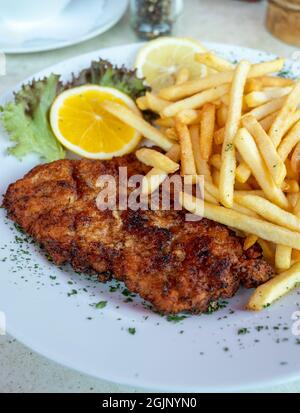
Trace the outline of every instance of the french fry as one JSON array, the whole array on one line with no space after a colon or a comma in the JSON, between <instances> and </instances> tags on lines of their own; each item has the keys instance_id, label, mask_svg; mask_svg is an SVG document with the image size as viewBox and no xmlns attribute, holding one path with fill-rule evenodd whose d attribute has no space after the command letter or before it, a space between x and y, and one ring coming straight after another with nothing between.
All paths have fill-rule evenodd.
<instances>
[{"instance_id":1,"label":"french fry","mask_svg":"<svg viewBox=\"0 0 300 413\"><path fill-rule=\"evenodd\" d=\"M258 121L281 109L284 103L286 98L282 97L266 103L253 109L246 114L251 115L253 115Z\"/></svg>"},{"instance_id":2,"label":"french fry","mask_svg":"<svg viewBox=\"0 0 300 413\"><path fill-rule=\"evenodd\" d=\"M167 128L164 133L165 133L166 137L170 139L170 140L177 141L178 141L178 137L177 132L175 128L176 127L170 127L172 128Z\"/></svg>"},{"instance_id":3,"label":"french fry","mask_svg":"<svg viewBox=\"0 0 300 413\"><path fill-rule=\"evenodd\" d=\"M143 96L139 97L136 101L136 103L139 109L143 111L147 110L149 109L148 104L147 98L146 96Z\"/></svg>"},{"instance_id":4,"label":"french fry","mask_svg":"<svg viewBox=\"0 0 300 413\"><path fill-rule=\"evenodd\" d=\"M224 140L225 130L224 126L223 128L219 129L216 132L215 130L214 137L214 141L216 145L220 145L223 144Z\"/></svg>"},{"instance_id":5,"label":"french fry","mask_svg":"<svg viewBox=\"0 0 300 413\"><path fill-rule=\"evenodd\" d=\"M215 199L213 195L205 189L204 190L204 197L205 201L209 202L213 204L218 205L219 203L217 199L216 198Z\"/></svg>"},{"instance_id":6,"label":"french fry","mask_svg":"<svg viewBox=\"0 0 300 413\"><path fill-rule=\"evenodd\" d=\"M211 155L213 142L215 122L216 109L214 105L209 103L204 105L201 113L200 132L200 152L202 159L208 161Z\"/></svg>"},{"instance_id":7,"label":"french fry","mask_svg":"<svg viewBox=\"0 0 300 413\"><path fill-rule=\"evenodd\" d=\"M274 73L280 71L283 67L285 60L285 59L280 58L278 59L277 59L261 63L255 64L252 65L248 75L249 79L250 78L260 77L270 73Z\"/></svg>"},{"instance_id":8,"label":"french fry","mask_svg":"<svg viewBox=\"0 0 300 413\"><path fill-rule=\"evenodd\" d=\"M258 243L262 249L264 258L268 260L269 262L273 264L275 261L275 249L272 248L272 244L271 243L260 238L258 238Z\"/></svg>"},{"instance_id":9,"label":"french fry","mask_svg":"<svg viewBox=\"0 0 300 413\"><path fill-rule=\"evenodd\" d=\"M245 93L251 93L255 91L261 91L263 88L264 87L262 82L261 79L262 78L251 78L247 80L245 87Z\"/></svg>"},{"instance_id":10,"label":"french fry","mask_svg":"<svg viewBox=\"0 0 300 413\"><path fill-rule=\"evenodd\" d=\"M286 167L287 173L286 177L289 179L296 179L298 178L298 174L296 174L293 170L291 166L291 162L289 158L288 157L285 161L285 165Z\"/></svg>"},{"instance_id":11,"label":"french fry","mask_svg":"<svg viewBox=\"0 0 300 413\"><path fill-rule=\"evenodd\" d=\"M300 121L298 121L288 133L281 142L278 148L278 153L282 160L285 161L288 156L293 149L300 141Z\"/></svg>"},{"instance_id":12,"label":"french fry","mask_svg":"<svg viewBox=\"0 0 300 413\"><path fill-rule=\"evenodd\" d=\"M276 117L278 113L279 112L275 112L271 114L260 120L260 122L259 122L262 128L267 132L268 132Z\"/></svg>"},{"instance_id":13,"label":"french fry","mask_svg":"<svg viewBox=\"0 0 300 413\"><path fill-rule=\"evenodd\" d=\"M298 217L300 217L300 194L298 194L298 198L293 210L293 213Z\"/></svg>"},{"instance_id":14,"label":"french fry","mask_svg":"<svg viewBox=\"0 0 300 413\"><path fill-rule=\"evenodd\" d=\"M291 86L294 84L294 80L277 76L263 76L259 78L259 79L263 86L264 87L282 87Z\"/></svg>"},{"instance_id":15,"label":"french fry","mask_svg":"<svg viewBox=\"0 0 300 413\"><path fill-rule=\"evenodd\" d=\"M247 195L254 195L262 197L264 197L264 192L261 190L236 190L235 193L235 195L242 195L240 196Z\"/></svg>"},{"instance_id":16,"label":"french fry","mask_svg":"<svg viewBox=\"0 0 300 413\"><path fill-rule=\"evenodd\" d=\"M250 209L239 204L235 202L234 201L231 210L241 213L243 216L247 216L256 218L260 218L257 214Z\"/></svg>"},{"instance_id":17,"label":"french fry","mask_svg":"<svg viewBox=\"0 0 300 413\"><path fill-rule=\"evenodd\" d=\"M300 109L297 109L292 115L288 117L287 122L284 128L284 130L283 137L300 119Z\"/></svg>"},{"instance_id":18,"label":"french fry","mask_svg":"<svg viewBox=\"0 0 300 413\"><path fill-rule=\"evenodd\" d=\"M175 86L168 87L163 89L159 91L159 96L164 99L174 101L196 94L204 90L220 86L232 82L234 75L234 71L229 71L227 72L223 72L204 77L204 78L189 81L184 84ZM277 72L281 70L284 64L284 59L278 59L266 62L252 65L248 75L249 78L254 77L259 77L265 75L269 73L273 73Z\"/></svg>"},{"instance_id":19,"label":"french fry","mask_svg":"<svg viewBox=\"0 0 300 413\"><path fill-rule=\"evenodd\" d=\"M197 94L185 99L177 101L176 103L171 104L164 109L161 113L161 117L171 117L176 115L183 110L188 109L198 109L202 107L206 103L212 102L228 92L229 90L229 85L222 85L215 88L209 89Z\"/></svg>"},{"instance_id":20,"label":"french fry","mask_svg":"<svg viewBox=\"0 0 300 413\"><path fill-rule=\"evenodd\" d=\"M254 235L249 235L245 238L244 242L243 249L246 250L250 249L258 240L258 237Z\"/></svg>"},{"instance_id":21,"label":"french fry","mask_svg":"<svg viewBox=\"0 0 300 413\"><path fill-rule=\"evenodd\" d=\"M156 113L160 113L163 109L170 105L170 102L162 99L155 95L155 94L148 92L146 92L146 98L148 105L147 109L149 109L154 112Z\"/></svg>"},{"instance_id":22,"label":"french fry","mask_svg":"<svg viewBox=\"0 0 300 413\"><path fill-rule=\"evenodd\" d=\"M215 154L212 156L211 157L209 161L210 165L211 165L217 169L220 170L221 166L222 159L220 154Z\"/></svg>"},{"instance_id":23,"label":"french fry","mask_svg":"<svg viewBox=\"0 0 300 413\"><path fill-rule=\"evenodd\" d=\"M176 128L179 138L180 145L181 151L181 175L196 175L196 169L193 151L190 132L187 126L183 124L176 120Z\"/></svg>"},{"instance_id":24,"label":"french fry","mask_svg":"<svg viewBox=\"0 0 300 413\"><path fill-rule=\"evenodd\" d=\"M286 125L288 122L289 116L294 113L296 109L300 102L300 81L296 82L291 92L287 97L285 102L283 106L280 110L278 115L270 129L270 137L274 143L275 147L278 147L280 143L283 136Z\"/></svg>"},{"instance_id":25,"label":"french fry","mask_svg":"<svg viewBox=\"0 0 300 413\"><path fill-rule=\"evenodd\" d=\"M296 177L298 177L300 170L300 142L299 142L293 151L290 161L291 168Z\"/></svg>"},{"instance_id":26,"label":"french fry","mask_svg":"<svg viewBox=\"0 0 300 413\"><path fill-rule=\"evenodd\" d=\"M205 182L212 182L212 178L208 162L202 159L200 153L200 151L199 126L195 125L194 125L190 127L190 132L193 151L196 168L197 174L199 175L203 175L205 179Z\"/></svg>"},{"instance_id":27,"label":"french fry","mask_svg":"<svg viewBox=\"0 0 300 413\"><path fill-rule=\"evenodd\" d=\"M200 123L201 117L201 112L194 109L185 109L178 113L176 116L178 120L179 121L183 124L189 125L193 124L197 124Z\"/></svg>"},{"instance_id":28,"label":"french fry","mask_svg":"<svg viewBox=\"0 0 300 413\"><path fill-rule=\"evenodd\" d=\"M292 248L282 245L277 245L276 247L275 260L275 267L279 270L285 270L290 269L291 265Z\"/></svg>"},{"instance_id":29,"label":"french fry","mask_svg":"<svg viewBox=\"0 0 300 413\"><path fill-rule=\"evenodd\" d=\"M213 195L213 197L219 201L219 191L217 186L216 186L211 182L209 182L205 181L204 184L206 190Z\"/></svg>"},{"instance_id":30,"label":"french fry","mask_svg":"<svg viewBox=\"0 0 300 413\"><path fill-rule=\"evenodd\" d=\"M237 67L234 76L230 92L230 100L228 110L228 116L225 128L224 139L222 151L222 163L220 173L220 200L223 205L230 207L233 205L233 198L234 186L236 163L235 150L233 142L236 134L238 130L241 118L242 110L243 93L245 84L250 67L249 62L241 61Z\"/></svg>"},{"instance_id":31,"label":"french fry","mask_svg":"<svg viewBox=\"0 0 300 413\"><path fill-rule=\"evenodd\" d=\"M170 128L175 127L175 122L174 118L158 118L160 119L156 119L154 122L155 125L161 127L165 127Z\"/></svg>"},{"instance_id":32,"label":"french fry","mask_svg":"<svg viewBox=\"0 0 300 413\"><path fill-rule=\"evenodd\" d=\"M236 169L235 177L237 181L241 183L245 183L249 178L251 175L251 170L245 162L243 160L243 162L239 164L239 165Z\"/></svg>"},{"instance_id":33,"label":"french fry","mask_svg":"<svg viewBox=\"0 0 300 413\"><path fill-rule=\"evenodd\" d=\"M232 209L246 215L258 218L259 216L254 212L250 209L243 206L235 202L233 202L233 204ZM220 200L220 196L218 188L213 184L209 182L205 182L205 190L211 194L219 203Z\"/></svg>"},{"instance_id":34,"label":"french fry","mask_svg":"<svg viewBox=\"0 0 300 413\"><path fill-rule=\"evenodd\" d=\"M142 193L146 195L151 193L155 191L167 177L168 175L166 172L158 168L153 168L144 176L142 184ZM166 156L176 163L180 160L180 147L178 144L174 144L171 148L166 154Z\"/></svg>"},{"instance_id":35,"label":"french fry","mask_svg":"<svg viewBox=\"0 0 300 413\"><path fill-rule=\"evenodd\" d=\"M236 136L235 140L235 144L239 152L251 170L254 176L259 184L261 188L269 199L277 205L284 209L289 209L289 204L281 189L277 187L272 178L260 154L253 138L245 128L239 130Z\"/></svg>"},{"instance_id":36,"label":"french fry","mask_svg":"<svg viewBox=\"0 0 300 413\"><path fill-rule=\"evenodd\" d=\"M176 74L176 78L175 83L177 85L181 85L185 83L189 80L190 76L190 72L188 68L180 68Z\"/></svg>"},{"instance_id":37,"label":"french fry","mask_svg":"<svg viewBox=\"0 0 300 413\"><path fill-rule=\"evenodd\" d=\"M168 175L169 174L160 169L156 168L152 168L143 178L142 185L142 193L143 195L147 195L152 193L164 182Z\"/></svg>"},{"instance_id":38,"label":"french fry","mask_svg":"<svg viewBox=\"0 0 300 413\"><path fill-rule=\"evenodd\" d=\"M284 192L291 193L298 193L299 191L299 185L297 181L298 180L292 179L287 179L282 183L281 188Z\"/></svg>"},{"instance_id":39,"label":"french fry","mask_svg":"<svg viewBox=\"0 0 300 413\"><path fill-rule=\"evenodd\" d=\"M295 207L297 203L299 195L299 193L288 193L286 196L290 205L291 205L292 209L294 210ZM295 216L295 213L294 214Z\"/></svg>"},{"instance_id":40,"label":"french fry","mask_svg":"<svg viewBox=\"0 0 300 413\"><path fill-rule=\"evenodd\" d=\"M100 104L104 109L122 121L136 130L144 136L166 151L168 151L172 147L173 143L168 139L158 130L132 111L124 106L112 101L105 101Z\"/></svg>"},{"instance_id":41,"label":"french fry","mask_svg":"<svg viewBox=\"0 0 300 413\"><path fill-rule=\"evenodd\" d=\"M220 129L221 128L225 126L228 114L228 108L223 102L218 109L217 112L217 123Z\"/></svg>"},{"instance_id":42,"label":"french fry","mask_svg":"<svg viewBox=\"0 0 300 413\"><path fill-rule=\"evenodd\" d=\"M206 52L204 53L199 53L195 55L195 60L199 63L201 63L219 72L234 70L235 66L231 63L224 59L218 56L211 52Z\"/></svg>"},{"instance_id":43,"label":"french fry","mask_svg":"<svg viewBox=\"0 0 300 413\"><path fill-rule=\"evenodd\" d=\"M188 193L181 194L179 200L185 209L192 213L220 223L244 232L246 233L250 233L273 243L281 245L284 240L284 244L296 249L300 249L300 240L299 233L294 232L274 224L266 222L260 219L244 215L240 213L224 207L214 205L204 202L204 212L203 209L203 203Z\"/></svg>"},{"instance_id":44,"label":"french fry","mask_svg":"<svg viewBox=\"0 0 300 413\"><path fill-rule=\"evenodd\" d=\"M272 100L283 97L287 95L291 92L292 88L290 87L287 87L283 88L275 88L265 89L261 91L254 91L250 93L245 96L245 101L247 105L249 108L253 108L261 105Z\"/></svg>"},{"instance_id":45,"label":"french fry","mask_svg":"<svg viewBox=\"0 0 300 413\"><path fill-rule=\"evenodd\" d=\"M136 151L136 156L140 162L171 174L171 173L175 173L179 168L179 164L171 160L170 158L163 154L155 150L147 148L143 148Z\"/></svg>"},{"instance_id":46,"label":"french fry","mask_svg":"<svg viewBox=\"0 0 300 413\"><path fill-rule=\"evenodd\" d=\"M284 163L278 154L271 139L258 122L251 114L247 116L243 117L242 122L243 125L253 137L270 173L273 178L276 185L280 186L282 183L286 175L286 168Z\"/></svg>"},{"instance_id":47,"label":"french fry","mask_svg":"<svg viewBox=\"0 0 300 413\"><path fill-rule=\"evenodd\" d=\"M299 284L300 280L300 263L295 263L291 268L277 276L272 279L266 283L257 288L254 293L251 297L247 305L248 310L259 311L270 306L273 302L277 300L295 288Z\"/></svg>"},{"instance_id":48,"label":"french fry","mask_svg":"<svg viewBox=\"0 0 300 413\"><path fill-rule=\"evenodd\" d=\"M291 79L284 78L280 77L268 76L263 76L261 77L260 77L248 79L245 88L245 93L250 93L254 91L259 91L265 88L266 87L283 87L292 86L295 82Z\"/></svg>"},{"instance_id":49,"label":"french fry","mask_svg":"<svg viewBox=\"0 0 300 413\"><path fill-rule=\"evenodd\" d=\"M214 184L218 187L219 187L220 183L220 171L216 169L213 169L212 174L212 180Z\"/></svg>"},{"instance_id":50,"label":"french fry","mask_svg":"<svg viewBox=\"0 0 300 413\"><path fill-rule=\"evenodd\" d=\"M284 98L279 98L258 107L254 109L253 109L243 116L251 115L257 119L258 121L263 119L268 116L272 115L273 113L278 111L282 106L285 100ZM225 128L224 127L217 130L214 135L214 141L218 144L222 144L224 139ZM274 121L275 117L273 120Z\"/></svg>"},{"instance_id":51,"label":"french fry","mask_svg":"<svg viewBox=\"0 0 300 413\"><path fill-rule=\"evenodd\" d=\"M265 199L261 197L253 195L235 195L235 201L240 204L250 209L260 215L260 216L273 223L291 230L300 232L300 219L293 214L284 210L280 208L276 205Z\"/></svg>"}]
</instances>

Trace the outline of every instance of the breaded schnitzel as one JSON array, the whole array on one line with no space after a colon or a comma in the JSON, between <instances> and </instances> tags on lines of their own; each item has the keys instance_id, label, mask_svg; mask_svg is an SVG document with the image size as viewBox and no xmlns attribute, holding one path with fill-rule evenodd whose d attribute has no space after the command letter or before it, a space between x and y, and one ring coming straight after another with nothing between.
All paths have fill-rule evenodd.
<instances>
[{"instance_id":1,"label":"breaded schnitzel","mask_svg":"<svg viewBox=\"0 0 300 413\"><path fill-rule=\"evenodd\" d=\"M8 210L8 215L45 248L56 264L70 263L76 271L99 274L99 280L104 281L112 277L124 282L129 290L136 293L153 304L156 309L164 313L177 313L182 311L205 312L211 303L219 299L232 297L242 284L248 288L255 287L268 280L273 275L273 268L263 259L260 247L256 245L246 251L242 249L243 241L226 227L206 219L196 222L186 222L184 211L153 211L149 210L101 211L96 207L96 198L99 192L96 183L99 176L108 174L117 177L120 166L127 166L129 177L135 174L145 174L149 168L137 161L133 154L108 161L72 160L62 160L36 167L22 179L10 185L4 197L3 206Z\"/></svg>"}]
</instances>

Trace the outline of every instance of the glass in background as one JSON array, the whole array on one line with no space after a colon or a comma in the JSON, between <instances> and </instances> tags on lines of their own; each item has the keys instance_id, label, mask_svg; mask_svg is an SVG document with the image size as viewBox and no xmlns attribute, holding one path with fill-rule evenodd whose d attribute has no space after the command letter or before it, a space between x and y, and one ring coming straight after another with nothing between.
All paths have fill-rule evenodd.
<instances>
[{"instance_id":1,"label":"glass in background","mask_svg":"<svg viewBox=\"0 0 300 413\"><path fill-rule=\"evenodd\" d=\"M143 39L150 40L164 35L168 35L172 33L173 25L177 17L180 13L183 7L183 0L131 0L130 4L131 12L131 23L133 28L138 36Z\"/></svg>"},{"instance_id":2,"label":"glass in background","mask_svg":"<svg viewBox=\"0 0 300 413\"><path fill-rule=\"evenodd\" d=\"M268 29L272 34L280 39L285 42L293 45L300 46L300 0L269 0L269 4L267 14L266 24Z\"/></svg>"}]
</instances>

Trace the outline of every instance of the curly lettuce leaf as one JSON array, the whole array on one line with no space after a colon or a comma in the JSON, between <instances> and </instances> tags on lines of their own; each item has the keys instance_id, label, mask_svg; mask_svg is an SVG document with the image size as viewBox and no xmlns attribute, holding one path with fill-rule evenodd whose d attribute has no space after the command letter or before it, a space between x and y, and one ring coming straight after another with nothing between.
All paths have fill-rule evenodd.
<instances>
[{"instance_id":1,"label":"curly lettuce leaf","mask_svg":"<svg viewBox=\"0 0 300 413\"><path fill-rule=\"evenodd\" d=\"M60 159L65 158L65 151L53 134L49 121L49 111L56 96L64 90L74 87L86 84L94 84L109 87L113 87L128 95L134 100L146 93L149 88L144 85L144 79L137 78L135 70L129 70L124 67L118 68L113 66L109 61L101 60L92 62L90 67L81 71L77 76L73 76L71 82L64 85L60 82L60 76L52 74L44 79L36 81L34 80L30 83L22 86L21 90L15 94L15 100L6 104L2 109L0 106L0 120L10 137L10 139L15 145L9 148L9 153L21 159L28 154L33 153L37 154L44 161L49 162Z\"/></svg>"},{"instance_id":2,"label":"curly lettuce leaf","mask_svg":"<svg viewBox=\"0 0 300 413\"><path fill-rule=\"evenodd\" d=\"M15 102L8 102L1 110L1 121L11 140L16 144L8 149L9 153L21 159L28 154L33 153L39 155L42 160L49 162L60 159L65 158L65 151L52 132L49 122L49 110L53 101L62 88L62 86L59 80L59 76L53 74L48 77L38 81L33 81L29 84L23 85L20 91L15 94Z\"/></svg>"},{"instance_id":3,"label":"curly lettuce leaf","mask_svg":"<svg viewBox=\"0 0 300 413\"><path fill-rule=\"evenodd\" d=\"M136 70L128 70L125 66L119 67L113 66L108 60L99 59L99 61L93 61L90 67L81 71L77 76L73 75L71 82L67 84L68 88L76 86L80 86L86 84L94 84L107 87L113 87L130 96L134 100L143 95L151 89L144 85L144 79L137 77Z\"/></svg>"}]
</instances>

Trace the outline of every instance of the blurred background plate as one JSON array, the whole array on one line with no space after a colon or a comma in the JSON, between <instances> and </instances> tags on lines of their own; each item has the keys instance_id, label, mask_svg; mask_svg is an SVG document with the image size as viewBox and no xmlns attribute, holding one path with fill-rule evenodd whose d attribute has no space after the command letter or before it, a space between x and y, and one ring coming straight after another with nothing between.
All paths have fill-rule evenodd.
<instances>
[{"instance_id":1,"label":"blurred background plate","mask_svg":"<svg viewBox=\"0 0 300 413\"><path fill-rule=\"evenodd\" d=\"M57 49L84 41L103 33L108 30L120 20L126 11L128 4L128 0L72 0L56 19L39 21L26 25L19 25L8 22L1 22L0 27L0 51L7 53L29 53Z\"/></svg>"}]
</instances>

